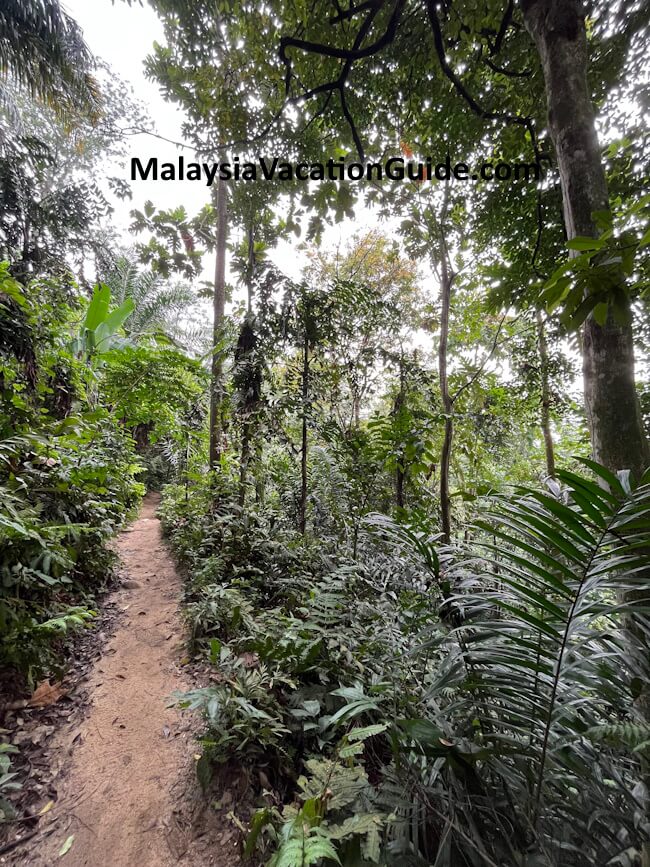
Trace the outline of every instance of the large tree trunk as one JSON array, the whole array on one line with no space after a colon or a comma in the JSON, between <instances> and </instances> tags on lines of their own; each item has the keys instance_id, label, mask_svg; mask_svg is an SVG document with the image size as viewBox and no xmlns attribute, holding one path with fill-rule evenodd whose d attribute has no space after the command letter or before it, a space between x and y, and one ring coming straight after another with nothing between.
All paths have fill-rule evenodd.
<instances>
[{"instance_id":1,"label":"large tree trunk","mask_svg":"<svg viewBox=\"0 0 650 867\"><path fill-rule=\"evenodd\" d=\"M220 461L221 453L221 418L222 366L221 353L214 351L222 337L225 314L225 274L227 227L227 186L225 181L220 179L217 188L217 201L216 250L213 307L213 351L211 369L211 385L209 435L209 468L214 469Z\"/></svg>"},{"instance_id":2,"label":"large tree trunk","mask_svg":"<svg viewBox=\"0 0 650 867\"><path fill-rule=\"evenodd\" d=\"M565 224L568 237L597 235L592 212L609 208L606 180L595 127L595 119L587 82L587 41L582 3L577 0L520 0L526 25L536 44L542 64L546 87L550 130L555 147L561 181ZM604 326L598 325L591 316L586 320L583 335L583 367L585 402L594 458L613 471L628 469L637 480L650 462L650 454L643 430L634 377L633 335L631 326L616 323L611 315ZM627 625L631 651L646 671L650 654L644 629L636 626L636 618L630 617ZM627 604L638 605L643 619L648 602L648 590L625 594ZM646 721L650 720L650 691L646 685L637 701L637 708ZM643 867L650 867L650 845L644 844L642 858ZM650 787L650 767L644 762L643 772L645 785Z\"/></svg>"},{"instance_id":3,"label":"large tree trunk","mask_svg":"<svg viewBox=\"0 0 650 867\"><path fill-rule=\"evenodd\" d=\"M562 189L565 225L568 237L597 235L592 215L595 210L606 210L609 206L606 182L595 126L595 119L587 82L587 41L582 3L577 0L521 0L526 25L534 40L541 60L546 86L550 132L555 146ZM617 324L611 315L604 326L599 326L591 316L585 321L583 337L583 365L585 404L595 459L614 471L628 468L637 479L650 462L650 455L644 434L634 378L633 338L631 326Z\"/></svg>"}]
</instances>

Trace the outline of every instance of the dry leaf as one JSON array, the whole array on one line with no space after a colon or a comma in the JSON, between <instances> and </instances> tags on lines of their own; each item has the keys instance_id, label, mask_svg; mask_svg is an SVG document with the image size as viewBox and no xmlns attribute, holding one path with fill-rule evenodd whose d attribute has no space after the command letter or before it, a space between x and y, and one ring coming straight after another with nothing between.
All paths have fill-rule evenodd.
<instances>
[{"instance_id":1,"label":"dry leaf","mask_svg":"<svg viewBox=\"0 0 650 867\"><path fill-rule=\"evenodd\" d=\"M49 680L45 680L38 685L28 702L28 707L38 707L42 708L47 707L55 703L63 696L67 694L61 683L50 684Z\"/></svg>"},{"instance_id":2,"label":"dry leaf","mask_svg":"<svg viewBox=\"0 0 650 867\"><path fill-rule=\"evenodd\" d=\"M246 668L253 668L259 665L259 658L256 652L246 651L239 655L239 657L243 663Z\"/></svg>"},{"instance_id":3,"label":"dry leaf","mask_svg":"<svg viewBox=\"0 0 650 867\"><path fill-rule=\"evenodd\" d=\"M74 834L68 837L64 843L59 851L59 857L63 857L71 848L74 841Z\"/></svg>"}]
</instances>

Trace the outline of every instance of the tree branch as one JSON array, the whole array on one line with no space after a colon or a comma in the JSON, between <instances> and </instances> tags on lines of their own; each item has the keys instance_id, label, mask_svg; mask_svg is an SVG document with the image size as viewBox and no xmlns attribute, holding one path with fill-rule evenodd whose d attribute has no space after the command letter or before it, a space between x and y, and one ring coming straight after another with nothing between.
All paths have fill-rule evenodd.
<instances>
[{"instance_id":1,"label":"tree branch","mask_svg":"<svg viewBox=\"0 0 650 867\"><path fill-rule=\"evenodd\" d=\"M385 32L380 38L370 45L363 48L359 47L347 49L290 37L282 37L280 41L279 56L283 63L290 68L291 62L286 53L287 49L293 47L308 53L313 53L323 56L354 61L375 55L394 40L402 13L407 0L397 0ZM374 16L379 10L383 4L383 0L379 5L371 4L370 9L370 15Z\"/></svg>"},{"instance_id":2,"label":"tree branch","mask_svg":"<svg viewBox=\"0 0 650 867\"><path fill-rule=\"evenodd\" d=\"M501 22L494 45L491 48L491 54L498 54L501 48L502 42L512 21L514 9L514 0L509 0L508 4Z\"/></svg>"},{"instance_id":3,"label":"tree branch","mask_svg":"<svg viewBox=\"0 0 650 867\"><path fill-rule=\"evenodd\" d=\"M532 76L532 70L528 69L521 71L512 71L499 66L488 57L485 57L481 59L493 71L511 78L524 78Z\"/></svg>"},{"instance_id":4,"label":"tree branch","mask_svg":"<svg viewBox=\"0 0 650 867\"><path fill-rule=\"evenodd\" d=\"M337 4L339 10L337 15L330 17L329 23L333 25L343 21L349 20L357 14L368 9L375 7L379 8L381 4L382 0L367 0L357 6L351 5L349 9L345 10L340 9Z\"/></svg>"},{"instance_id":5,"label":"tree branch","mask_svg":"<svg viewBox=\"0 0 650 867\"><path fill-rule=\"evenodd\" d=\"M478 369L474 373L457 391L451 399L452 406L454 405L462 393L472 385L478 378L493 355L497 347L499 337L507 314L504 314L500 321L491 347Z\"/></svg>"},{"instance_id":6,"label":"tree branch","mask_svg":"<svg viewBox=\"0 0 650 867\"><path fill-rule=\"evenodd\" d=\"M433 35L435 48L442 71L457 91L465 100L473 112L481 118L489 120L497 120L522 126L529 129L532 123L530 118L504 113L496 112L483 108L468 91L461 80L450 66L446 58L442 31L435 0L427 0L426 7Z\"/></svg>"}]
</instances>

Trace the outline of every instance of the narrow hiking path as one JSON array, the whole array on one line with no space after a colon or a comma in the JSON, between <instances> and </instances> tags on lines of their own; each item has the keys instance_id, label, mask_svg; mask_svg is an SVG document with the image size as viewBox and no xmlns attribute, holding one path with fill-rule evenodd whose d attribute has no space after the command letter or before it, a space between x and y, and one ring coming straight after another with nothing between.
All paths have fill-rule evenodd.
<instances>
[{"instance_id":1,"label":"narrow hiking path","mask_svg":"<svg viewBox=\"0 0 650 867\"><path fill-rule=\"evenodd\" d=\"M86 718L73 731L61 732L54 749L70 750L57 785L58 798L45 834L26 844L15 863L43 867L58 863L78 867L165 867L177 865L236 865L235 833L226 828L205 828L205 805L194 781L193 754L196 749L192 727L196 720L170 705L170 695L189 686L181 665L184 635L179 606L181 581L161 537L160 523L155 514L157 497L147 496L138 519L116 541L126 577L114 596L123 613L116 631L89 679L92 705ZM63 857L58 853L73 834L72 845Z\"/></svg>"}]
</instances>

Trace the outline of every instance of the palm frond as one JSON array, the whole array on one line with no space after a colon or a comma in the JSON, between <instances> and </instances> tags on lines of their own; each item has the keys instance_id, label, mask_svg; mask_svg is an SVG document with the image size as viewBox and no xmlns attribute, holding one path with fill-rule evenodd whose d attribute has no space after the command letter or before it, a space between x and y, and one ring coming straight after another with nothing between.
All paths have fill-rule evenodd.
<instances>
[{"instance_id":1,"label":"palm frond","mask_svg":"<svg viewBox=\"0 0 650 867\"><path fill-rule=\"evenodd\" d=\"M542 843L552 823L568 821L566 791L580 791L596 765L598 746L594 733L617 723L633 724L633 697L648 680L650 599L647 592L650 558L650 477L631 492L606 471L591 464L606 487L570 471L557 474L564 487L558 499L533 489L518 489L514 495L494 497L487 517L476 524L483 533L484 558L461 565L457 601L462 604L466 620L455 632L465 651L467 706L479 728L481 741L492 750L496 765L517 802L526 805L520 818ZM600 786L603 820L594 819L587 838L596 841L620 834L627 823L611 827L612 813L623 815L640 770L632 764L625 770L629 777L614 788ZM592 863L600 863L601 851ZM630 822L624 833L632 834Z\"/></svg>"},{"instance_id":2,"label":"palm frond","mask_svg":"<svg viewBox=\"0 0 650 867\"><path fill-rule=\"evenodd\" d=\"M87 111L91 115L98 115L101 101L96 83L91 74L94 61L77 24L62 8L58 0L5 0L0 7L0 72L11 77L33 95L44 100L63 113L70 107Z\"/></svg>"},{"instance_id":3,"label":"palm frond","mask_svg":"<svg viewBox=\"0 0 650 867\"><path fill-rule=\"evenodd\" d=\"M140 269L131 256L125 255L116 258L105 266L103 280L111 289L112 297L119 303L123 303L128 297L134 301L134 310L128 322L128 333L134 337L164 333L172 339L182 339L184 331L180 321L195 300L191 287L181 283L171 284L159 275L153 272Z\"/></svg>"}]
</instances>

